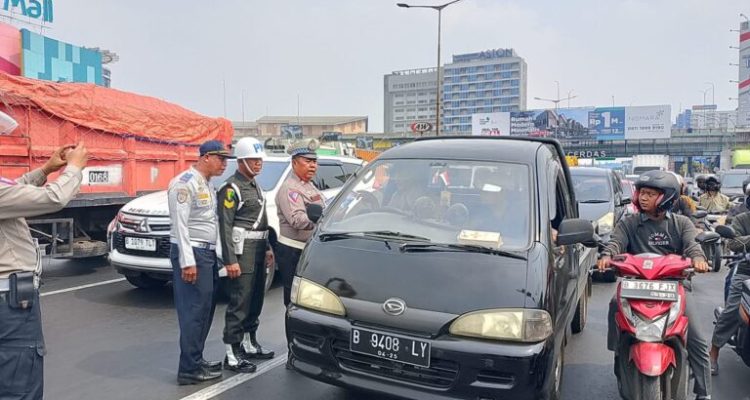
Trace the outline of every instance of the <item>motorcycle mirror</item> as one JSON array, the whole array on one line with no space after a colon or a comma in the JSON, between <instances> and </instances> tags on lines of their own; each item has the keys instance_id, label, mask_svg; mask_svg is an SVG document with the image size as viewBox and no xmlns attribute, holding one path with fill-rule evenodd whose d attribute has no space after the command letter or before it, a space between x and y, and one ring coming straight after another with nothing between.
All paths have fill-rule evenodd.
<instances>
[{"instance_id":1,"label":"motorcycle mirror","mask_svg":"<svg viewBox=\"0 0 750 400\"><path fill-rule=\"evenodd\" d=\"M716 233L718 233L721 237L731 239L736 237L737 236L735 231L734 230L731 226L724 225L720 225L715 228Z\"/></svg>"},{"instance_id":2,"label":"motorcycle mirror","mask_svg":"<svg viewBox=\"0 0 750 400\"><path fill-rule=\"evenodd\" d=\"M706 217L708 215L707 211L703 210L697 210L697 211L693 213L693 217L697 219L702 219Z\"/></svg>"}]
</instances>

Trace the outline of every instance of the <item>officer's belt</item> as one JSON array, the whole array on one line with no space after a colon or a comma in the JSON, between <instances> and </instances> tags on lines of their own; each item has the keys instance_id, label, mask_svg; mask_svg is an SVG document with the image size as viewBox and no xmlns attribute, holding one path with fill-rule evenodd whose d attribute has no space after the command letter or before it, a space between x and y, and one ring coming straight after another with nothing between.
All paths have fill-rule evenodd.
<instances>
[{"instance_id":1,"label":"officer's belt","mask_svg":"<svg viewBox=\"0 0 750 400\"><path fill-rule=\"evenodd\" d=\"M278 238L278 242L290 247L300 249L300 250L304 249L305 245L305 243L300 241L294 240L280 235Z\"/></svg>"},{"instance_id":2,"label":"officer's belt","mask_svg":"<svg viewBox=\"0 0 750 400\"><path fill-rule=\"evenodd\" d=\"M245 239L260 240L267 239L268 237L268 231L259 231L245 230L243 233L242 238Z\"/></svg>"},{"instance_id":3,"label":"officer's belt","mask_svg":"<svg viewBox=\"0 0 750 400\"><path fill-rule=\"evenodd\" d=\"M190 243L191 247L209 250L215 250L216 248L216 244L212 243L205 242L199 241L195 241L191 240Z\"/></svg>"}]
</instances>

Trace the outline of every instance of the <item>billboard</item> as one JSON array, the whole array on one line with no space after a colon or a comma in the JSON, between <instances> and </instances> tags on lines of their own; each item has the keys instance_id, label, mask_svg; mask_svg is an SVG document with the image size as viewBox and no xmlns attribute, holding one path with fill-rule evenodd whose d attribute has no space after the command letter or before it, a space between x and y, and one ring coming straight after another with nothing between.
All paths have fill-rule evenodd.
<instances>
[{"instance_id":1,"label":"billboard","mask_svg":"<svg viewBox=\"0 0 750 400\"><path fill-rule=\"evenodd\" d=\"M18 29L8 24L0 23L0 71L13 75L20 75L21 71L21 34Z\"/></svg>"},{"instance_id":2,"label":"billboard","mask_svg":"<svg viewBox=\"0 0 750 400\"><path fill-rule=\"evenodd\" d=\"M472 114L472 135L479 136L506 136L510 135L510 113L488 113Z\"/></svg>"},{"instance_id":3,"label":"billboard","mask_svg":"<svg viewBox=\"0 0 750 400\"><path fill-rule=\"evenodd\" d=\"M102 56L100 52L66 43L22 29L21 34L21 43L22 61L21 72L24 77L53 81L94 83L98 85L103 85L102 66Z\"/></svg>"},{"instance_id":4,"label":"billboard","mask_svg":"<svg viewBox=\"0 0 750 400\"><path fill-rule=\"evenodd\" d=\"M738 105L737 126L746 127L750 127L750 22L746 21L741 23L740 36L738 92Z\"/></svg>"},{"instance_id":5,"label":"billboard","mask_svg":"<svg viewBox=\"0 0 750 400\"><path fill-rule=\"evenodd\" d=\"M606 140L669 138L671 133L671 122L670 105L656 106L626 107L604 107L600 108L588 107L535 110L514 112L503 112L472 115L472 135L504 135L524 137L547 137Z\"/></svg>"}]
</instances>

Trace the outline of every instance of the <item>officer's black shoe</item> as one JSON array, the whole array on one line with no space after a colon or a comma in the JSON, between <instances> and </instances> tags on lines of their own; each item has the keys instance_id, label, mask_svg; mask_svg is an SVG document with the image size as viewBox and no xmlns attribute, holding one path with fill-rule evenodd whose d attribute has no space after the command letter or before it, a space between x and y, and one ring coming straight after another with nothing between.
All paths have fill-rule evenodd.
<instances>
[{"instance_id":1,"label":"officer's black shoe","mask_svg":"<svg viewBox=\"0 0 750 400\"><path fill-rule=\"evenodd\" d=\"M247 341L243 342L243 350L245 351L245 355L249 358L260 359L272 359L275 354L273 351L265 351L262 347L257 341L255 334L250 334L249 343Z\"/></svg>"},{"instance_id":2,"label":"officer's black shoe","mask_svg":"<svg viewBox=\"0 0 750 400\"><path fill-rule=\"evenodd\" d=\"M178 385L188 385L197 384L208 381L220 378L223 374L220 372L213 372L201 367L197 371L188 373L186 372L182 372L178 373Z\"/></svg>"},{"instance_id":3,"label":"officer's black shoe","mask_svg":"<svg viewBox=\"0 0 750 400\"><path fill-rule=\"evenodd\" d=\"M220 361L209 361L202 359L201 359L200 363L201 367L202 367L209 371L214 372L220 372L222 368L222 362Z\"/></svg>"},{"instance_id":4,"label":"officer's black shoe","mask_svg":"<svg viewBox=\"0 0 750 400\"><path fill-rule=\"evenodd\" d=\"M223 368L227 370L238 373L253 373L257 370L257 366L247 360L243 358L238 358L235 363L230 364L228 357L225 357Z\"/></svg>"}]
</instances>

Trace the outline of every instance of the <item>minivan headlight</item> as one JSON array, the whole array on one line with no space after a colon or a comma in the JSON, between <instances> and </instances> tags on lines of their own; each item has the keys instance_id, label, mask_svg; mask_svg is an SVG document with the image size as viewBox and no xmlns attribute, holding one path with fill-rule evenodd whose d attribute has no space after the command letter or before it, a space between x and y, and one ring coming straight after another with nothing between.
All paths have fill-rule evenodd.
<instances>
[{"instance_id":1,"label":"minivan headlight","mask_svg":"<svg viewBox=\"0 0 750 400\"><path fill-rule=\"evenodd\" d=\"M300 277L294 277L291 292L291 302L296 305L301 307L336 315L345 316L345 309L341 301L338 296L328 289L316 283Z\"/></svg>"},{"instance_id":2,"label":"minivan headlight","mask_svg":"<svg viewBox=\"0 0 750 400\"><path fill-rule=\"evenodd\" d=\"M614 221L614 212L609 212L597 220L598 230L598 234L605 235L611 233L613 229Z\"/></svg>"},{"instance_id":3,"label":"minivan headlight","mask_svg":"<svg viewBox=\"0 0 750 400\"><path fill-rule=\"evenodd\" d=\"M459 317L450 325L449 332L454 335L486 339L503 340L525 342L540 342L549 337L553 332L551 316L546 311L534 309L492 309L467 313Z\"/></svg>"}]
</instances>

